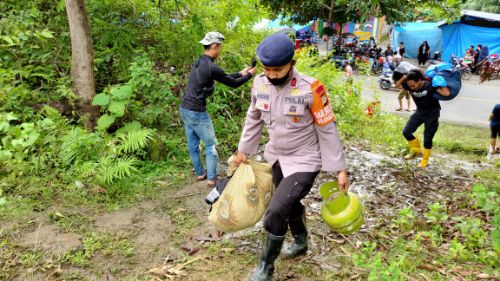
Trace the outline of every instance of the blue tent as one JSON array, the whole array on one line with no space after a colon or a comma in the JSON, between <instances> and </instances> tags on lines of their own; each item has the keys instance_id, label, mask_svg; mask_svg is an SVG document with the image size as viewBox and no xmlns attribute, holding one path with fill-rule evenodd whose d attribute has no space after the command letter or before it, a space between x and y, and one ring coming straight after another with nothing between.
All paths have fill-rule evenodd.
<instances>
[{"instance_id":1,"label":"blue tent","mask_svg":"<svg viewBox=\"0 0 500 281\"><path fill-rule=\"evenodd\" d=\"M397 50L399 46L399 42L403 42L405 46L405 57L412 58L417 58L419 46L425 41L427 41L430 47L431 51L440 51L442 47L441 35L441 31L438 27L438 23L434 22L407 22L405 23L396 23L391 35L391 39L393 50Z\"/></svg>"},{"instance_id":2,"label":"blue tent","mask_svg":"<svg viewBox=\"0 0 500 281\"><path fill-rule=\"evenodd\" d=\"M454 24L443 24L439 27L442 31L443 51L442 56L444 60L450 62L452 55L459 57L462 57L465 53L466 49L471 45L477 46L479 44L488 46L489 54L500 53L500 15L481 12L467 11L463 11L461 20L453 23Z\"/></svg>"}]
</instances>

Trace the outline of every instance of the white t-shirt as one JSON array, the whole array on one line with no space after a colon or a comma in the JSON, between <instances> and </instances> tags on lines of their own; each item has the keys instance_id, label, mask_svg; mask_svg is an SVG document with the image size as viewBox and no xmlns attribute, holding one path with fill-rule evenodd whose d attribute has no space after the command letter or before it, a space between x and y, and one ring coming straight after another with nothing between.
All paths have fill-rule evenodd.
<instances>
[{"instance_id":1,"label":"white t-shirt","mask_svg":"<svg viewBox=\"0 0 500 281\"><path fill-rule=\"evenodd\" d=\"M410 70L414 69L418 69L418 67L408 62L404 61L402 61L396 68L394 71L397 72L404 74L407 74Z\"/></svg>"}]
</instances>

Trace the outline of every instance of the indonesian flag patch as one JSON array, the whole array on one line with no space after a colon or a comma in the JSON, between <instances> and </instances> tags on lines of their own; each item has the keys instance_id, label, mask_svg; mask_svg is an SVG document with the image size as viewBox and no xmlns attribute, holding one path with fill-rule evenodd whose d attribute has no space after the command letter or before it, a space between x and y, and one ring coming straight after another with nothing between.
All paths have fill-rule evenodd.
<instances>
[{"instance_id":1,"label":"indonesian flag patch","mask_svg":"<svg viewBox=\"0 0 500 281\"><path fill-rule=\"evenodd\" d=\"M335 120L332 109L325 86L318 80L317 80L311 85L311 89L313 93L313 99L311 108L311 112L314 118L315 122L318 126L323 126L329 124Z\"/></svg>"}]
</instances>

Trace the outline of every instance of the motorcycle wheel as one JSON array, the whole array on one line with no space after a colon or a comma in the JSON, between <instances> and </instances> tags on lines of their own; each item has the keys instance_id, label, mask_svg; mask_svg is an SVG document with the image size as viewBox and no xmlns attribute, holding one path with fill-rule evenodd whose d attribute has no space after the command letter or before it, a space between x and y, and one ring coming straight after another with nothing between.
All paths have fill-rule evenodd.
<instances>
[{"instance_id":1,"label":"motorcycle wheel","mask_svg":"<svg viewBox=\"0 0 500 281\"><path fill-rule=\"evenodd\" d=\"M472 75L471 71L469 70L471 69L466 69L468 70L465 70L461 72L461 76L462 80L467 80L471 79Z\"/></svg>"},{"instance_id":2,"label":"motorcycle wheel","mask_svg":"<svg viewBox=\"0 0 500 281\"><path fill-rule=\"evenodd\" d=\"M388 81L382 80L379 84L381 89L385 90L389 90L391 85L392 84Z\"/></svg>"}]
</instances>

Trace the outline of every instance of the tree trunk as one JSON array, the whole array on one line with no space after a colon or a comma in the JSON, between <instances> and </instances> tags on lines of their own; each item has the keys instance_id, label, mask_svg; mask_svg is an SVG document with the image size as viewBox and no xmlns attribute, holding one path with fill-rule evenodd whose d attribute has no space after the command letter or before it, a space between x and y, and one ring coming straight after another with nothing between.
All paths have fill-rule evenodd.
<instances>
[{"instance_id":1,"label":"tree trunk","mask_svg":"<svg viewBox=\"0 0 500 281\"><path fill-rule=\"evenodd\" d=\"M92 100L95 95L95 85L93 71L93 47L89 22L86 13L84 0L65 0L68 18L71 41L72 58L71 65L71 75L73 84L73 88L75 92L80 98L77 109L78 113L85 123L85 127L90 130L94 128L96 120L98 116L98 109L91 105Z\"/></svg>"},{"instance_id":2,"label":"tree trunk","mask_svg":"<svg viewBox=\"0 0 500 281\"><path fill-rule=\"evenodd\" d=\"M329 11L328 21L330 24L333 29L333 16L335 4L335 0L331 0Z\"/></svg>"}]
</instances>

